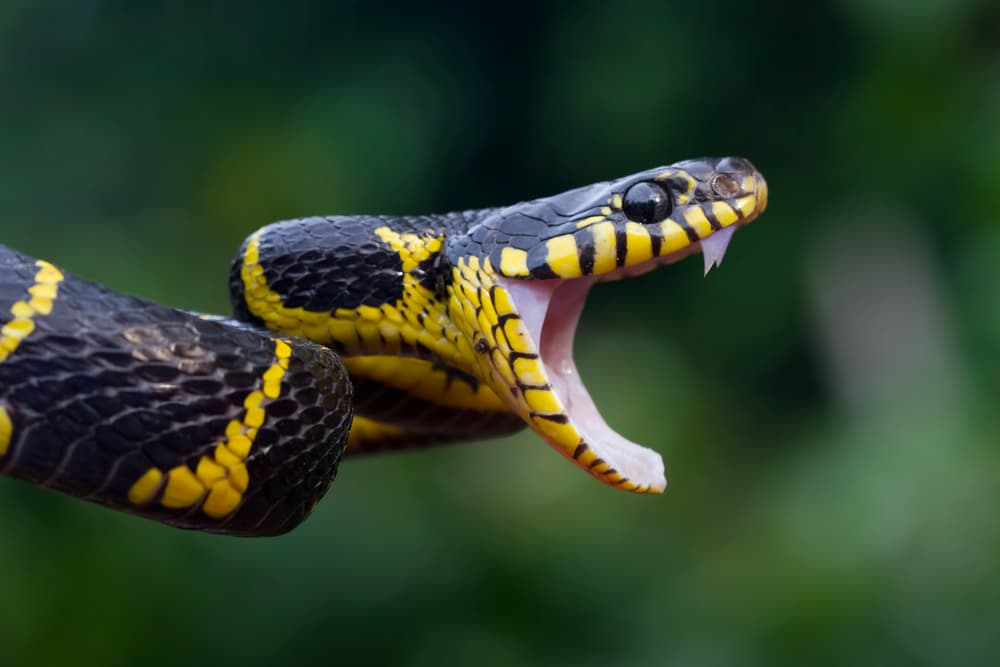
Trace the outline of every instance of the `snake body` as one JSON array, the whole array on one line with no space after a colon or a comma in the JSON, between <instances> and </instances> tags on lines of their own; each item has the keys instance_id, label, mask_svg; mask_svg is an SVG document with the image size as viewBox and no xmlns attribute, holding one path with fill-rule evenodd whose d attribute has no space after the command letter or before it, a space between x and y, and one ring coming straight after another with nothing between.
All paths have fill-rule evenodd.
<instances>
[{"instance_id":1,"label":"snake body","mask_svg":"<svg viewBox=\"0 0 1000 667\"><path fill-rule=\"evenodd\" d=\"M700 250L717 262L735 228L752 220L766 207L767 186L752 164L739 158L690 160L512 206L430 216L339 216L277 222L253 233L239 250L229 276L235 319L200 315L150 303L73 276L47 262L0 248L0 473L179 527L241 535L275 535L298 526L328 489L343 455L497 436L529 426L559 452L605 483L635 492L662 491L665 481L659 456L620 437L604 423L580 380L571 356L573 335L588 288L596 282L634 275Z\"/></svg>"}]
</instances>

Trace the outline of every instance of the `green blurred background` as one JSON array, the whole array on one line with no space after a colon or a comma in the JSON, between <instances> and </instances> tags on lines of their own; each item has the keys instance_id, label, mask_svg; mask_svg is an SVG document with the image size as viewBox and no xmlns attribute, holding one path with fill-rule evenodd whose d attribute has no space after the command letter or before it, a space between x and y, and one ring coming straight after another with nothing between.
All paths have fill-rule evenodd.
<instances>
[{"instance_id":1,"label":"green blurred background","mask_svg":"<svg viewBox=\"0 0 1000 667\"><path fill-rule=\"evenodd\" d=\"M600 486L533 437L349 462L311 520L282 539L239 540L184 533L0 479L0 665L373 664L404 665L996 665L1000 660L1000 415L1000 7L992 0L833 0L829 2L580 2L558 6L510 3L138 3L127 0L5 0L0 12L0 241L118 289L186 308L225 312L227 264L245 235L270 220L322 213L439 211L509 203L689 157L733 153L751 158L769 179L770 210L735 239L722 270L702 280L699 259L595 290L584 315L576 356L611 425L664 453L671 485L664 496L638 497Z\"/></svg>"}]
</instances>

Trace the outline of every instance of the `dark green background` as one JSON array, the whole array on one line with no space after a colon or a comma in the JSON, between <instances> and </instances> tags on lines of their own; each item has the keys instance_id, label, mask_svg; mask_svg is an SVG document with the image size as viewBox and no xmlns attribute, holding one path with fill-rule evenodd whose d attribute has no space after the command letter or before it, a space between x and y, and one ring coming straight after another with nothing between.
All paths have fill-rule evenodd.
<instances>
[{"instance_id":1,"label":"dark green background","mask_svg":"<svg viewBox=\"0 0 1000 667\"><path fill-rule=\"evenodd\" d=\"M578 2L557 7L500 3L146 3L127 0L5 0L0 7L0 240L121 290L186 308L224 312L227 263L246 234L271 220L317 213L426 212L509 203L689 157L735 153L753 159L770 181L770 210L735 239L722 270L703 280L700 258L594 291L584 317L576 356L611 425L664 453L671 485L664 496L638 497L605 488L573 468L535 437L347 463L313 518L287 537L255 541L187 534L0 479L0 664L5 665L767 665L995 665L1000 659L1000 410L1000 10L993 0L842 0L834 2Z\"/></svg>"}]
</instances>

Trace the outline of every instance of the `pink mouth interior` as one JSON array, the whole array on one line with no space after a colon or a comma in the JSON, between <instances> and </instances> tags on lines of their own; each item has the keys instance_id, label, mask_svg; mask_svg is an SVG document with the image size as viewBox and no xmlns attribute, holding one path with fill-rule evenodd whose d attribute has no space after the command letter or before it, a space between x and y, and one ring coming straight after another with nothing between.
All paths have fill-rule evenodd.
<instances>
[{"instance_id":1,"label":"pink mouth interior","mask_svg":"<svg viewBox=\"0 0 1000 667\"><path fill-rule=\"evenodd\" d=\"M623 475L641 487L647 485L652 490L662 490L666 484L663 461L658 453L629 440L612 429L601 415L583 382L573 357L573 346L577 327L590 288L599 280L612 280L629 275L637 275L662 264L674 262L699 249L703 251L706 273L721 262L735 229L735 224L713 234L697 245L690 246L671 256L655 258L646 263L610 274L567 279L533 280L499 279L500 284L508 293L539 356L552 390L560 401L571 424L594 453Z\"/></svg>"},{"instance_id":2,"label":"pink mouth interior","mask_svg":"<svg viewBox=\"0 0 1000 667\"><path fill-rule=\"evenodd\" d=\"M589 289L597 281L592 277L565 280L523 281L500 279L520 313L523 322L538 351L552 390L559 399L571 424L595 454L637 484L662 490L666 483L662 459L659 454L625 438L613 430L603 418L582 381L573 357L573 346L576 330Z\"/></svg>"}]
</instances>

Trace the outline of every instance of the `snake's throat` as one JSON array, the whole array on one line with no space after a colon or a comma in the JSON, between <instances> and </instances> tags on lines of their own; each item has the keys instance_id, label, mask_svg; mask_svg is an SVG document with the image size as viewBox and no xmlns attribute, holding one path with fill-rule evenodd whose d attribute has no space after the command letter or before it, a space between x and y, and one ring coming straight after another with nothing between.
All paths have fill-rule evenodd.
<instances>
[{"instance_id":1,"label":"snake's throat","mask_svg":"<svg viewBox=\"0 0 1000 667\"><path fill-rule=\"evenodd\" d=\"M597 457L639 487L652 491L662 491L666 484L663 461L658 453L631 441L614 431L601 415L582 380L573 356L573 347L576 330L590 288L597 280L592 277L565 280L525 281L500 279L502 286L508 292L539 355L550 387L563 409L563 414L580 438L579 442L558 442L541 434L556 449L592 474L594 470L572 455L583 445L592 450Z\"/></svg>"}]
</instances>

